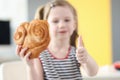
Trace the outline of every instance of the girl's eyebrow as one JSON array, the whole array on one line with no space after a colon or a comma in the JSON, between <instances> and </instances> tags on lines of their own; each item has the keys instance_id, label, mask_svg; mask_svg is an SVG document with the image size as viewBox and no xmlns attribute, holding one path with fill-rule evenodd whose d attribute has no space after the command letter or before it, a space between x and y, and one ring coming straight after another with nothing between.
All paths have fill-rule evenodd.
<instances>
[{"instance_id":1,"label":"girl's eyebrow","mask_svg":"<svg viewBox=\"0 0 120 80\"><path fill-rule=\"evenodd\" d=\"M59 18L55 17L52 19L55 20Z\"/></svg>"},{"instance_id":2,"label":"girl's eyebrow","mask_svg":"<svg viewBox=\"0 0 120 80\"><path fill-rule=\"evenodd\" d=\"M65 18L72 18L70 16L66 16Z\"/></svg>"}]
</instances>

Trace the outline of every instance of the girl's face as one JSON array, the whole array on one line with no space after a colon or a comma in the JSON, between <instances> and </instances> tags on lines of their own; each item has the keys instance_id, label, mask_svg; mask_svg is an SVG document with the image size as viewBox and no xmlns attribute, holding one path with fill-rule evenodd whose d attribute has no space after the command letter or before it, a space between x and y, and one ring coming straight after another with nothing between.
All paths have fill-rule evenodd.
<instances>
[{"instance_id":1,"label":"girl's face","mask_svg":"<svg viewBox=\"0 0 120 80\"><path fill-rule=\"evenodd\" d=\"M63 39L64 38L69 39L75 29L75 22L73 14L69 7L65 6L56 6L52 8L48 16L48 20L50 33L51 38Z\"/></svg>"}]
</instances>

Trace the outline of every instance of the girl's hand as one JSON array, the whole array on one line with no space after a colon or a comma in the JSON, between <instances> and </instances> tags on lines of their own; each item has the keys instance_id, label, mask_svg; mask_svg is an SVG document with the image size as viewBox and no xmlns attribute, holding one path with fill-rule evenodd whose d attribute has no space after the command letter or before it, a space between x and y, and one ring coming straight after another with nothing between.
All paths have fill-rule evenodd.
<instances>
[{"instance_id":1,"label":"girl's hand","mask_svg":"<svg viewBox=\"0 0 120 80\"><path fill-rule=\"evenodd\" d=\"M31 52L26 53L26 50L27 52L28 48L22 48L21 44L20 46L19 44L16 49L16 53L21 59L28 67L32 67L33 63L33 59L31 59L29 58L31 54ZM26 55L25 56L25 54L26 54Z\"/></svg>"},{"instance_id":2,"label":"girl's hand","mask_svg":"<svg viewBox=\"0 0 120 80\"><path fill-rule=\"evenodd\" d=\"M79 63L84 64L82 63L87 63L88 59L88 53L85 48L83 42L82 38L83 37L79 36L78 41L78 48L76 50L76 57Z\"/></svg>"},{"instance_id":3,"label":"girl's hand","mask_svg":"<svg viewBox=\"0 0 120 80\"><path fill-rule=\"evenodd\" d=\"M97 64L93 58L89 55L83 44L83 41L81 37L79 37L78 42L78 47L76 51L76 56L78 61L86 72L89 76L93 76L97 74L99 68Z\"/></svg>"}]
</instances>

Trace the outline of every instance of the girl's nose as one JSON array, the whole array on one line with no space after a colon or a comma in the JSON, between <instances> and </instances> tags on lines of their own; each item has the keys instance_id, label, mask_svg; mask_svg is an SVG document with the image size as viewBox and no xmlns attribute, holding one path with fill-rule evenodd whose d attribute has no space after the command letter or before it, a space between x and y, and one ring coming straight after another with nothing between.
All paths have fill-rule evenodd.
<instances>
[{"instance_id":1,"label":"girl's nose","mask_svg":"<svg viewBox=\"0 0 120 80\"><path fill-rule=\"evenodd\" d=\"M59 24L59 28L64 28L65 26L66 25L64 21L60 21Z\"/></svg>"}]
</instances>

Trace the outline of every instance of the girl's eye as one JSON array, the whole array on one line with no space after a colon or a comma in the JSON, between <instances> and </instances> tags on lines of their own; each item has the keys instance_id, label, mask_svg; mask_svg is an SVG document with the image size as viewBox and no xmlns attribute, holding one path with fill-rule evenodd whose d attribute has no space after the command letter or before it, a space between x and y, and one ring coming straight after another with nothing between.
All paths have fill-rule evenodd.
<instances>
[{"instance_id":1,"label":"girl's eye","mask_svg":"<svg viewBox=\"0 0 120 80\"><path fill-rule=\"evenodd\" d=\"M65 19L65 22L69 22L70 20L69 19Z\"/></svg>"},{"instance_id":2,"label":"girl's eye","mask_svg":"<svg viewBox=\"0 0 120 80\"><path fill-rule=\"evenodd\" d=\"M58 23L59 21L58 20L54 20L53 23Z\"/></svg>"}]
</instances>

